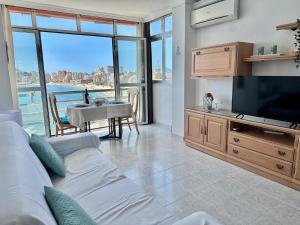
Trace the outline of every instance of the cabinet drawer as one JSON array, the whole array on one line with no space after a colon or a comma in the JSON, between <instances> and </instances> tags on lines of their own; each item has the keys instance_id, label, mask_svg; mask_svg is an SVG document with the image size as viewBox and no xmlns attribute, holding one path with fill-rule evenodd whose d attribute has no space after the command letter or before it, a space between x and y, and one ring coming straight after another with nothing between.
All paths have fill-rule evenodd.
<instances>
[{"instance_id":1,"label":"cabinet drawer","mask_svg":"<svg viewBox=\"0 0 300 225\"><path fill-rule=\"evenodd\" d=\"M256 138L247 137L240 135L233 133L235 132L230 132L229 137L229 143L242 147L256 151L264 154L291 162L293 161L293 155L294 151L293 148L289 148L284 146L279 146L268 142L263 140L260 140Z\"/></svg>"},{"instance_id":2,"label":"cabinet drawer","mask_svg":"<svg viewBox=\"0 0 300 225\"><path fill-rule=\"evenodd\" d=\"M291 163L278 159L250 150L230 144L228 147L228 154L229 154L236 157L246 161L263 167L282 174L287 176L291 176L292 167L292 163Z\"/></svg>"}]
</instances>

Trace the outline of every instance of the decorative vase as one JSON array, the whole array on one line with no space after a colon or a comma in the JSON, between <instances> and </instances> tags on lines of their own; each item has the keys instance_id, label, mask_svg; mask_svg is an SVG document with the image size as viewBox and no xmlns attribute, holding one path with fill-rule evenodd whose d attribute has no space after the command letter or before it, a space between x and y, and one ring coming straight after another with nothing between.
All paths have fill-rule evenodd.
<instances>
[{"instance_id":1,"label":"decorative vase","mask_svg":"<svg viewBox=\"0 0 300 225\"><path fill-rule=\"evenodd\" d=\"M210 93L206 93L203 98L203 109L206 111L211 111L212 109L213 102L214 98L212 94Z\"/></svg>"}]
</instances>

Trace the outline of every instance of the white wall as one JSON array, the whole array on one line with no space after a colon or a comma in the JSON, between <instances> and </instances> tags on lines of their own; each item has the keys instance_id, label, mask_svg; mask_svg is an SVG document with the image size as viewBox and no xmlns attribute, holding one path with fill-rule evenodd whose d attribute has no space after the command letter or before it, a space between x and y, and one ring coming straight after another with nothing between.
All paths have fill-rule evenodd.
<instances>
[{"instance_id":1,"label":"white wall","mask_svg":"<svg viewBox=\"0 0 300 225\"><path fill-rule=\"evenodd\" d=\"M203 28L197 30L197 47L201 47L237 41L242 41L255 43L254 53L256 53L258 47L265 46L265 50L269 51L270 47L274 44L277 44L280 52L285 53L289 52L293 50L293 31L276 31L276 25L292 22L299 18L300 18L300 0L294 0L285 1L279 0L240 0L240 19L235 21ZM202 79L197 81L196 88L196 105L202 105L202 96L207 92L212 92L215 97L223 103L221 106L227 109L231 109L232 79L207 80ZM289 61L285 62L275 62L253 63L253 75L300 75L300 69L296 69L294 61Z\"/></svg>"},{"instance_id":2,"label":"white wall","mask_svg":"<svg viewBox=\"0 0 300 225\"><path fill-rule=\"evenodd\" d=\"M194 104L195 91L195 87L194 82L189 79L190 75L190 62L191 48L195 47L196 43L195 39L196 35L194 30L190 27L190 19L191 3L186 3L173 8L173 54L173 82L172 97L173 95L172 104L172 132L177 135L182 136L184 135L184 107L190 106Z\"/></svg>"},{"instance_id":3,"label":"white wall","mask_svg":"<svg viewBox=\"0 0 300 225\"><path fill-rule=\"evenodd\" d=\"M172 123L172 81L163 81L161 82L153 83L153 119L155 123L167 126L171 129Z\"/></svg>"},{"instance_id":4,"label":"white wall","mask_svg":"<svg viewBox=\"0 0 300 225\"><path fill-rule=\"evenodd\" d=\"M8 64L6 50L5 36L4 34L3 17L1 7L0 8L0 110L4 110L11 109L13 108L13 104L12 100L11 89L10 80L8 70Z\"/></svg>"}]
</instances>

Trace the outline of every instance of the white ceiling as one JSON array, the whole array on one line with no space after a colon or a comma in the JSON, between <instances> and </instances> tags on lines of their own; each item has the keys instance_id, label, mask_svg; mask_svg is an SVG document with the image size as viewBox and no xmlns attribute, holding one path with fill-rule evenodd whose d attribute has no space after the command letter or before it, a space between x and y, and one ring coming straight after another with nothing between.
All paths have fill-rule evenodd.
<instances>
[{"instance_id":1,"label":"white ceiling","mask_svg":"<svg viewBox=\"0 0 300 225\"><path fill-rule=\"evenodd\" d=\"M17 0L0 0L0 3L14 4L19 5L23 3L27 5L32 3L32 6L37 5L42 5L50 7L59 7L76 9L90 11L99 13L120 15L130 17L142 18L142 20L148 20L155 17L157 14L161 14L170 12L172 7L180 4L188 0Z\"/></svg>"}]
</instances>

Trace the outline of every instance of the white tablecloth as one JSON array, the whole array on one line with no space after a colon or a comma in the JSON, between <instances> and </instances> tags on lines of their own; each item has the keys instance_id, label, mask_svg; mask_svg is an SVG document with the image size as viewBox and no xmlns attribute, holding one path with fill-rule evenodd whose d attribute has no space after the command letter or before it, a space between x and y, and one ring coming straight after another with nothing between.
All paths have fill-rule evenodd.
<instances>
[{"instance_id":1,"label":"white tablecloth","mask_svg":"<svg viewBox=\"0 0 300 225\"><path fill-rule=\"evenodd\" d=\"M82 127L86 122L107 119L112 118L131 117L132 115L132 108L130 103L123 103L121 104L104 104L100 106L91 105L87 107L82 108L71 105L67 107L67 110L66 115L69 121L69 123L75 126Z\"/></svg>"}]
</instances>

